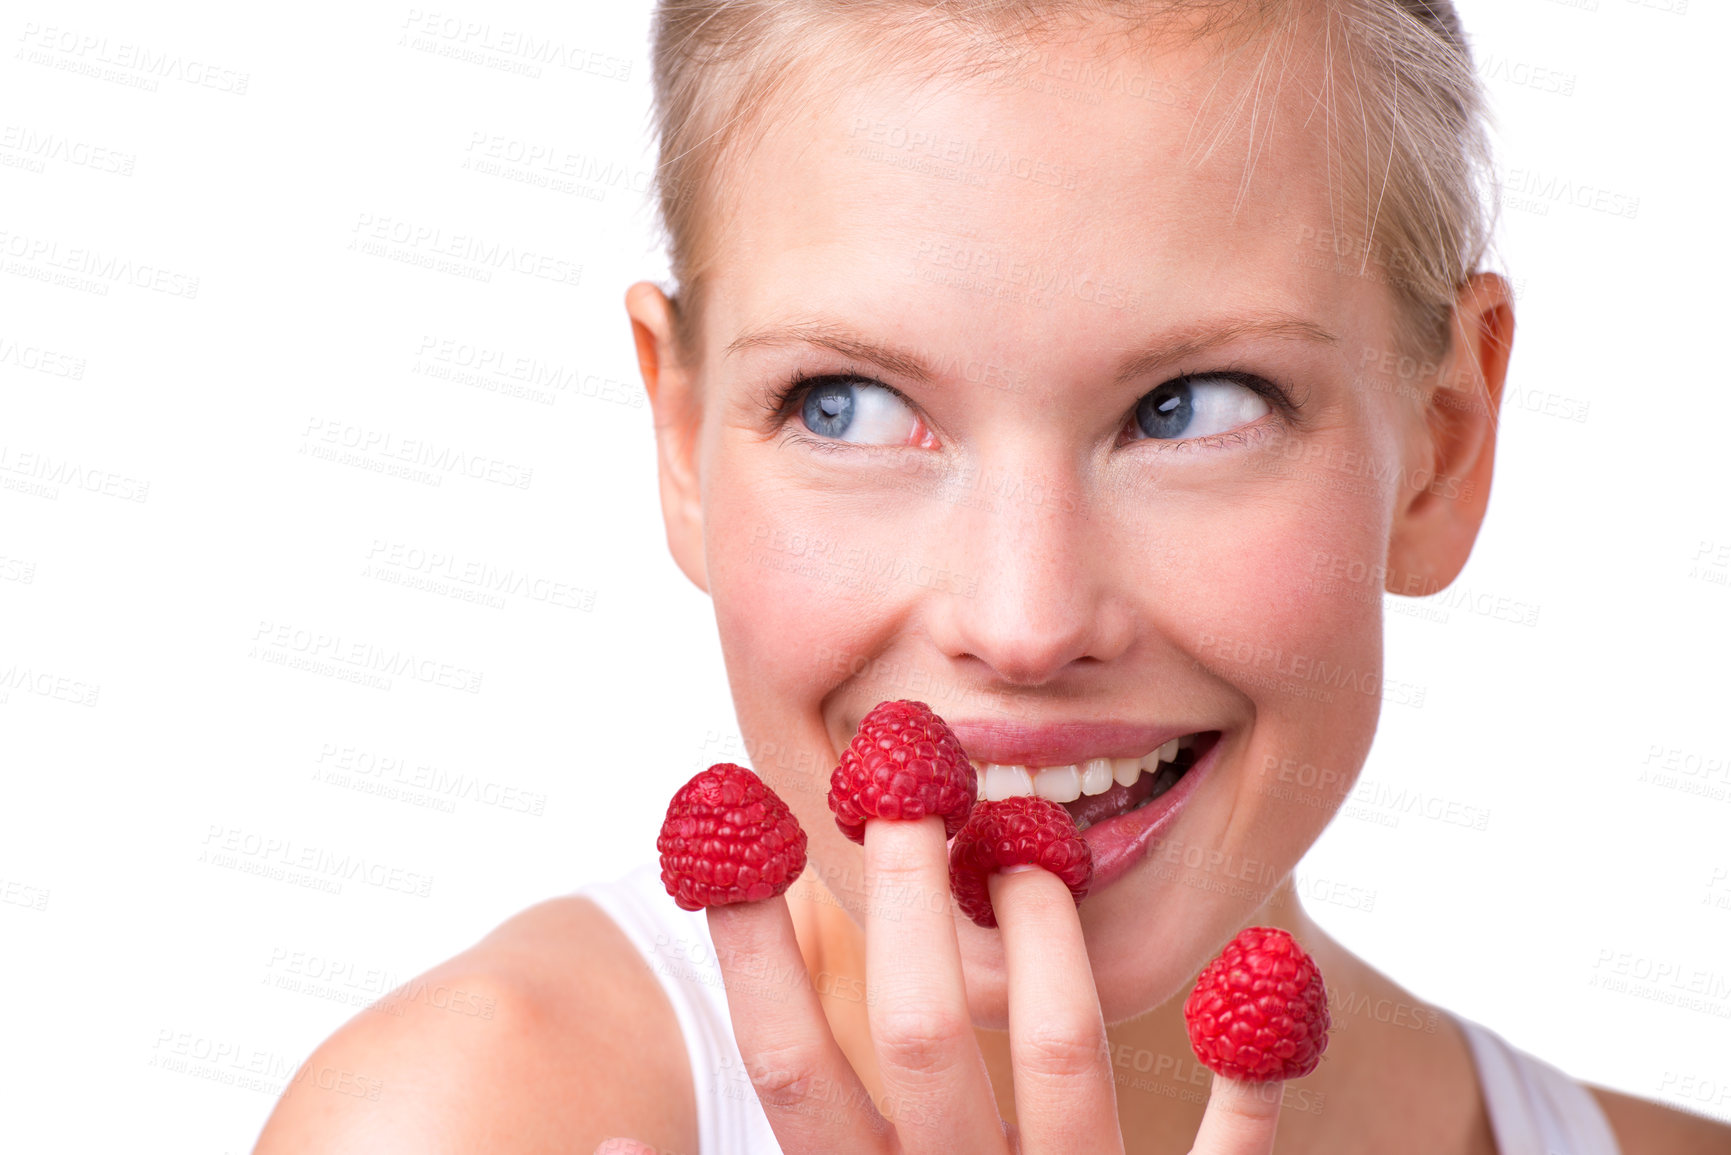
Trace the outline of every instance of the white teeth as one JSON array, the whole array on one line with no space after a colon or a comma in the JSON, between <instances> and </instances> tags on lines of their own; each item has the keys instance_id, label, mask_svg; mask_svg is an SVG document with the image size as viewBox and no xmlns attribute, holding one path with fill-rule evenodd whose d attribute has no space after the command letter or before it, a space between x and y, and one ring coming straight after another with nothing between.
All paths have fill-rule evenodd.
<instances>
[{"instance_id":1,"label":"white teeth","mask_svg":"<svg viewBox=\"0 0 1731 1155\"><path fill-rule=\"evenodd\" d=\"M1115 781L1112 759L1106 758L1093 758L1081 765L1081 790L1084 795L1092 796L1101 794L1109 790Z\"/></svg>"},{"instance_id":2,"label":"white teeth","mask_svg":"<svg viewBox=\"0 0 1731 1155\"><path fill-rule=\"evenodd\" d=\"M1134 785L1142 772L1157 774L1174 760L1178 752L1194 746L1196 734L1173 739L1139 758L1092 758L1078 764L1049 767L971 762L975 771L979 798L994 801L1020 795L1034 795L1062 803L1074 801L1082 796L1104 794L1115 783L1126 787Z\"/></svg>"},{"instance_id":3,"label":"white teeth","mask_svg":"<svg viewBox=\"0 0 1731 1155\"><path fill-rule=\"evenodd\" d=\"M982 785L982 796L987 800L995 801L1018 795L1033 795L1035 783L1026 767L1011 765L986 764Z\"/></svg>"},{"instance_id":4,"label":"white teeth","mask_svg":"<svg viewBox=\"0 0 1731 1155\"><path fill-rule=\"evenodd\" d=\"M1080 772L1076 764L1057 767L1043 768L1035 775L1033 781L1034 791L1037 795L1059 803L1075 801L1081 794L1081 783Z\"/></svg>"}]
</instances>

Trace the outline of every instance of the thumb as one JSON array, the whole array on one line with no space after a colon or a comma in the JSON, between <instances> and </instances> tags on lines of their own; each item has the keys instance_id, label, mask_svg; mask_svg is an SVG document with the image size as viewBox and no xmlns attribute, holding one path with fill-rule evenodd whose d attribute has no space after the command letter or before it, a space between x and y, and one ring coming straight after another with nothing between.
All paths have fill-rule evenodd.
<instances>
[{"instance_id":1,"label":"thumb","mask_svg":"<svg viewBox=\"0 0 1731 1155\"><path fill-rule=\"evenodd\" d=\"M1213 1079L1209 1101L1191 1155L1272 1155L1284 1083L1278 1081L1254 1084L1226 1077L1216 1073Z\"/></svg>"}]
</instances>

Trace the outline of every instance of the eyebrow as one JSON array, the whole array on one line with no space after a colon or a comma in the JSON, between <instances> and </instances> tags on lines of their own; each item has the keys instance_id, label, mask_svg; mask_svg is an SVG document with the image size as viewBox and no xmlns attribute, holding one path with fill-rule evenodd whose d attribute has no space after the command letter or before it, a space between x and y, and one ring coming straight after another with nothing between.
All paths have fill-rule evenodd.
<instances>
[{"instance_id":1,"label":"eyebrow","mask_svg":"<svg viewBox=\"0 0 1731 1155\"><path fill-rule=\"evenodd\" d=\"M1264 313L1193 325L1162 335L1127 357L1113 375L1114 384L1125 384L1163 365L1182 360L1245 337L1264 336L1335 345L1340 339L1314 322L1283 313ZM841 323L818 316L760 328L738 337L725 348L724 357L749 348L806 345L827 348L852 359L872 364L908 379L927 384L940 374L918 353L878 342Z\"/></svg>"}]
</instances>

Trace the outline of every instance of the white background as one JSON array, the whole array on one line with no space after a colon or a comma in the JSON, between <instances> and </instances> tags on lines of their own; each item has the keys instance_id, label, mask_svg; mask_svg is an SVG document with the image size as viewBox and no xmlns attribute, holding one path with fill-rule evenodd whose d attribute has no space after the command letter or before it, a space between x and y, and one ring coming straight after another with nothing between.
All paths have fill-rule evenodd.
<instances>
[{"instance_id":1,"label":"white background","mask_svg":"<svg viewBox=\"0 0 1731 1155\"><path fill-rule=\"evenodd\" d=\"M441 55L462 42L433 33L421 50L406 5L141 6L63 2L14 9L0 29L0 245L0 968L8 1011L0 1057L0 1146L19 1151L246 1150L295 1064L362 1003L464 947L512 912L648 857L668 794L703 764L740 757L710 607L667 557L656 498L651 433L620 300L630 281L665 273L647 203L647 3L475 4L443 14L553 41L584 66L513 75L508 52ZM1717 348L1725 302L1724 7L1697 0L1473 0L1463 8L1500 120L1500 165L1528 194L1504 211L1501 258L1519 289L1519 331L1490 518L1455 603L1389 608L1387 676L1396 684L1359 794L1300 867L1317 918L1398 981L1583 1078L1731 1118L1731 728L1726 715L1731 522L1724 495L1731 393ZM469 261L486 282L354 246L363 222L389 220L544 256L541 276ZM385 690L287 666L298 642L321 635L478 674L479 693L399 674ZM313 456L325 434L447 446L491 463L494 480L450 474L436 485ZM404 585L431 554L534 579L488 605ZM544 401L509 395L504 375L452 376L447 348L531 358L565 382ZM473 166L494 137L575 166L568 190L522 182L535 165ZM333 894L258 873L304 855L366 863Z\"/></svg>"}]
</instances>

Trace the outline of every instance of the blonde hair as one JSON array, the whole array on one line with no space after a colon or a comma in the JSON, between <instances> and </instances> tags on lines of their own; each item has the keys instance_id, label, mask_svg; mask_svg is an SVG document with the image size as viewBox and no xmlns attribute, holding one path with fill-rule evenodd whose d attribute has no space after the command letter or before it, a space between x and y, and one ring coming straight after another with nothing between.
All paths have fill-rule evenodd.
<instances>
[{"instance_id":1,"label":"blonde hair","mask_svg":"<svg viewBox=\"0 0 1731 1155\"><path fill-rule=\"evenodd\" d=\"M1321 19L1321 33L1309 43L1324 54L1323 89L1314 96L1324 106L1330 151L1332 221L1305 237L1343 272L1386 282L1395 297L1402 347L1433 356L1448 348L1455 295L1484 257L1491 232L1490 160L1482 92L1451 0L659 0L652 36L654 117L659 146L658 205L674 281L678 345L697 354L706 279L717 258L716 222L764 122L776 107L793 107L819 90L901 69L925 76L987 74L1058 30L1098 27L1123 33L1126 45L1157 27L1191 38L1225 38L1222 66L1239 52L1257 51L1250 85L1234 93L1211 87L1198 108L1220 104L1217 128L1198 142L1199 164L1238 126L1248 130L1250 174L1259 145L1274 128L1267 85L1278 86L1302 58L1304 22Z\"/></svg>"}]
</instances>

